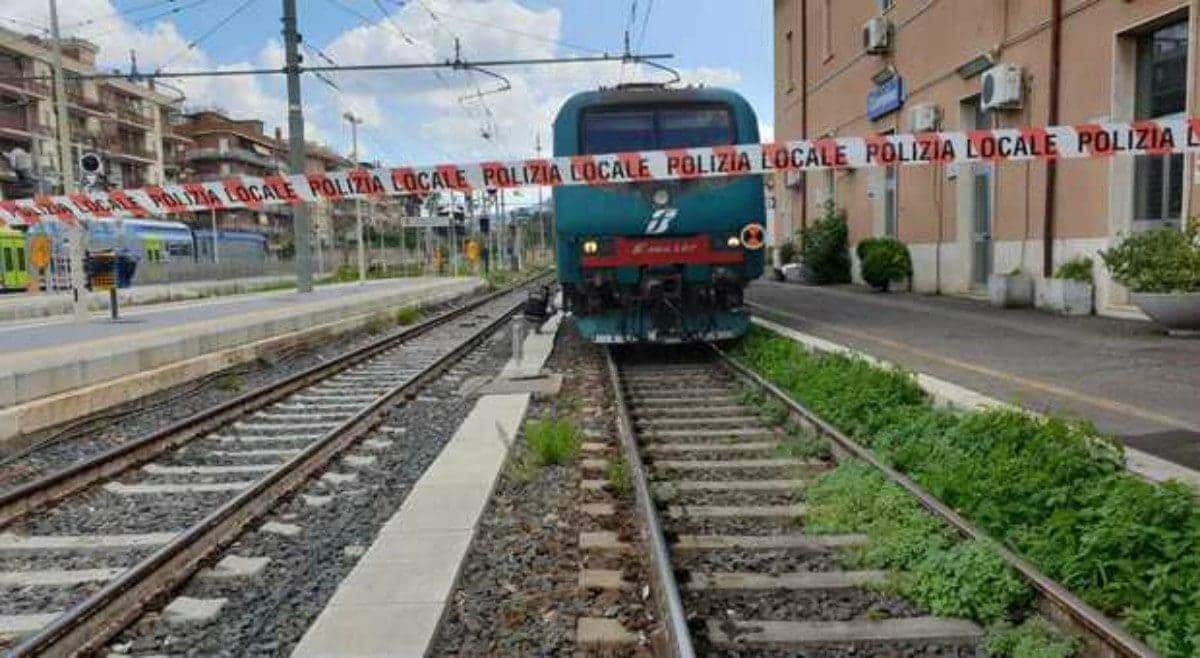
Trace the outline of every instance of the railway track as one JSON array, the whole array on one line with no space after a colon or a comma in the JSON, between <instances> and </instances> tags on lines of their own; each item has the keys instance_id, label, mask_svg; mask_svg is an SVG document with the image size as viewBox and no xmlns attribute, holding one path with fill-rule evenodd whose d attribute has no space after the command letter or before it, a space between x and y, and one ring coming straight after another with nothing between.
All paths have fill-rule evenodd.
<instances>
[{"instance_id":1,"label":"railway track","mask_svg":"<svg viewBox=\"0 0 1200 658\"><path fill-rule=\"evenodd\" d=\"M967 538L984 538L971 524L767 382L711 347L669 351L609 350L607 358L622 458L630 475L637 516L666 637L661 653L678 658L697 656L769 657L798 655L827 656L977 656L984 630L969 621L929 616L880 591L886 572L843 569L838 554L868 541L861 535L817 535L804 532L802 491L806 483L847 456L865 460L917 498L923 506ZM1117 625L1001 547L996 548L1038 594L1040 610L1084 639L1084 655L1146 658L1155 654ZM747 388L781 402L793 422L824 437L832 448L824 458L796 458L780 447L788 438L783 422L742 401ZM621 542L615 536L592 538L597 544ZM603 581L603 574L585 574L584 580Z\"/></svg>"},{"instance_id":2,"label":"railway track","mask_svg":"<svg viewBox=\"0 0 1200 658\"><path fill-rule=\"evenodd\" d=\"M500 327L522 305L524 287L519 287L485 296L349 352L340 357L197 414L160 431L23 486L0 497L0 606L0 651L4 651L3 634L22 640L5 656L68 656L96 651L125 626L167 601L167 595L198 572L249 526L303 486L318 488L304 503L318 506L340 486L355 481L354 467L374 461L369 451L383 449L386 442L367 440L353 456L342 454L380 424L391 408L456 362ZM253 559L233 558L201 574L219 578L236 578L262 567ZM270 523L259 530L287 534L286 524Z\"/></svg>"}]
</instances>

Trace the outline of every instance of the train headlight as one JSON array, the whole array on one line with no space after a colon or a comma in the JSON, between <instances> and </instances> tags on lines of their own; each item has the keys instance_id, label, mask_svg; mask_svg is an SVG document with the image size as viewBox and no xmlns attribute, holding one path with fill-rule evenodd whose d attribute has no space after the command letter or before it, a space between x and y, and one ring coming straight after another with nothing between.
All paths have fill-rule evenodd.
<instances>
[{"instance_id":1,"label":"train headlight","mask_svg":"<svg viewBox=\"0 0 1200 658\"><path fill-rule=\"evenodd\" d=\"M737 248L741 246L741 240L736 236L731 236L726 240L727 247L732 248Z\"/></svg>"},{"instance_id":2,"label":"train headlight","mask_svg":"<svg viewBox=\"0 0 1200 658\"><path fill-rule=\"evenodd\" d=\"M670 201L670 193L665 189L658 189L653 195L652 199L655 205L660 206L666 206Z\"/></svg>"},{"instance_id":3,"label":"train headlight","mask_svg":"<svg viewBox=\"0 0 1200 658\"><path fill-rule=\"evenodd\" d=\"M595 240L588 240L583 243L582 248L584 254L591 255L598 253L599 249L599 243Z\"/></svg>"}]
</instances>

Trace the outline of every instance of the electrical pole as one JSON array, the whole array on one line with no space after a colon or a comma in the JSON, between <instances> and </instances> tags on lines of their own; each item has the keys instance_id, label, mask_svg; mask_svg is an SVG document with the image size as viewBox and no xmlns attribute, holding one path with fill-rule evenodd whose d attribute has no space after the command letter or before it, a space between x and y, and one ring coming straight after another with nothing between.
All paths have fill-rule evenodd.
<instances>
[{"instance_id":1,"label":"electrical pole","mask_svg":"<svg viewBox=\"0 0 1200 658\"><path fill-rule=\"evenodd\" d=\"M50 0L49 5L52 45L52 66L53 70L60 167L64 195L69 195L75 192L71 143L71 134L67 103L57 5L57 0ZM83 252L83 243L86 232L83 224L70 227L69 233L70 245L70 269L74 317L77 323L86 323L89 319L86 301L84 297L85 291Z\"/></svg>"},{"instance_id":2,"label":"electrical pole","mask_svg":"<svg viewBox=\"0 0 1200 658\"><path fill-rule=\"evenodd\" d=\"M542 216L544 187L539 185L538 188L538 203L536 216L538 224L539 244L539 259L545 259L547 244L546 242L544 216ZM535 150L539 160L541 159L542 145L539 131L537 135Z\"/></svg>"},{"instance_id":3,"label":"electrical pole","mask_svg":"<svg viewBox=\"0 0 1200 658\"><path fill-rule=\"evenodd\" d=\"M286 62L285 68L287 84L289 129L289 169L292 174L303 174L306 166L306 148L304 134L304 121L301 96L300 73L301 58L298 49L301 38L297 31L296 0L282 0L283 14L282 20ZM305 202L295 205L293 213L297 285L297 292L312 293L312 257L310 245L311 232L310 209Z\"/></svg>"},{"instance_id":4,"label":"electrical pole","mask_svg":"<svg viewBox=\"0 0 1200 658\"><path fill-rule=\"evenodd\" d=\"M363 220L361 199L355 199L357 253L359 277L359 282L364 283L367 279ZM346 112L342 116L351 124L352 138L352 151L351 158L353 162L352 166L358 169L357 127L363 120L350 112Z\"/></svg>"}]
</instances>

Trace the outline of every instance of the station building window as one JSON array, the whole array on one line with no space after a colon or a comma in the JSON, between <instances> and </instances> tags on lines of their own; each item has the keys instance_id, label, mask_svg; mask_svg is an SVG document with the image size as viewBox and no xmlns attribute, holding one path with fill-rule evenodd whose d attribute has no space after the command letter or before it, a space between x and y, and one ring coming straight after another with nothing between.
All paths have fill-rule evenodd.
<instances>
[{"instance_id":1,"label":"station building window","mask_svg":"<svg viewBox=\"0 0 1200 658\"><path fill-rule=\"evenodd\" d=\"M1182 117L1186 110L1187 62L1188 42L1187 21L1183 20L1148 31L1138 38L1137 53L1135 115L1138 120ZM1184 157L1181 153L1162 156L1138 156L1135 161L1134 184L1134 231L1161 225L1180 225L1182 218L1182 199L1185 173Z\"/></svg>"}]
</instances>

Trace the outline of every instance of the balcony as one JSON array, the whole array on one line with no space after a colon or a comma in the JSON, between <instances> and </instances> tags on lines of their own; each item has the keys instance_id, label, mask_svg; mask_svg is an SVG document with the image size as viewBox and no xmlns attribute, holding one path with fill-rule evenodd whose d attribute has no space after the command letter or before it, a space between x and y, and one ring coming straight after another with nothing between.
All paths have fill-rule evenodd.
<instances>
[{"instance_id":1,"label":"balcony","mask_svg":"<svg viewBox=\"0 0 1200 658\"><path fill-rule=\"evenodd\" d=\"M31 134L31 127L28 118L22 115L10 113L0 113L0 129L27 134Z\"/></svg>"},{"instance_id":2,"label":"balcony","mask_svg":"<svg viewBox=\"0 0 1200 658\"><path fill-rule=\"evenodd\" d=\"M107 114L106 108L100 100L87 97L81 91L68 89L67 94L68 103L76 108L98 114Z\"/></svg>"},{"instance_id":3,"label":"balcony","mask_svg":"<svg viewBox=\"0 0 1200 658\"><path fill-rule=\"evenodd\" d=\"M262 155L246 149L234 148L221 149L210 147L189 149L184 159L189 162L208 160L233 160L243 162L273 171L284 167L284 163L278 159Z\"/></svg>"},{"instance_id":4,"label":"balcony","mask_svg":"<svg viewBox=\"0 0 1200 658\"><path fill-rule=\"evenodd\" d=\"M142 113L139 109L125 105L118 104L116 111L116 118L121 121L135 125L144 128L151 128L153 125L153 119Z\"/></svg>"},{"instance_id":5,"label":"balcony","mask_svg":"<svg viewBox=\"0 0 1200 658\"><path fill-rule=\"evenodd\" d=\"M121 158L127 158L146 161L155 161L157 158L157 154L144 146L143 144L129 143L125 143L110 140L106 146L106 150L110 155Z\"/></svg>"},{"instance_id":6,"label":"balcony","mask_svg":"<svg viewBox=\"0 0 1200 658\"><path fill-rule=\"evenodd\" d=\"M0 67L0 89L15 91L19 93L38 96L44 98L49 97L51 92L49 80L38 80L18 79L31 74L19 68L7 67Z\"/></svg>"}]
</instances>

